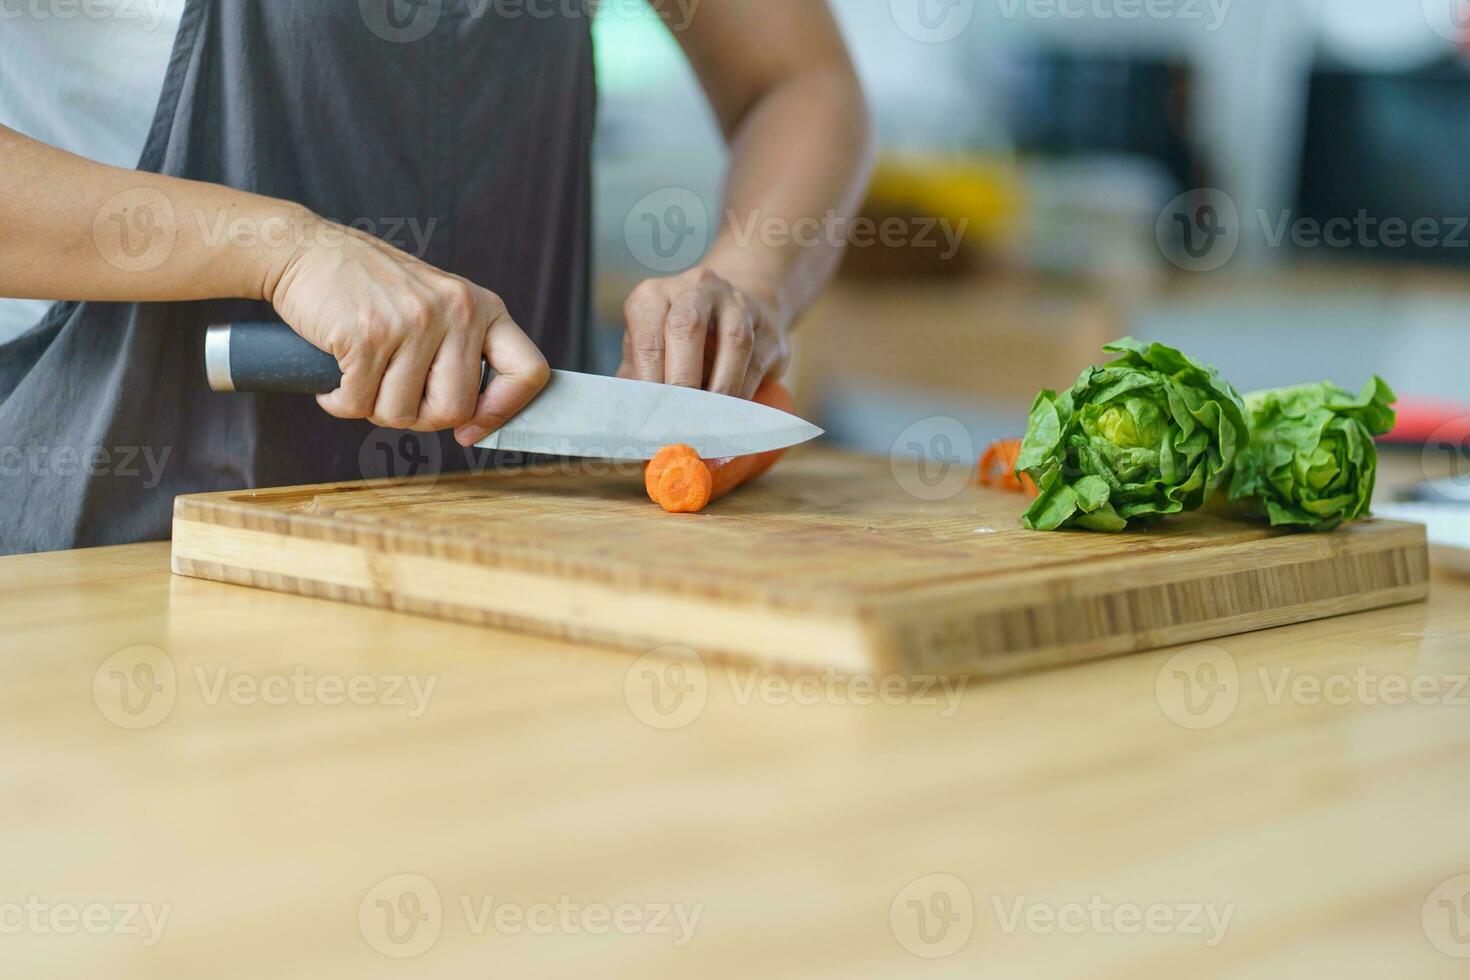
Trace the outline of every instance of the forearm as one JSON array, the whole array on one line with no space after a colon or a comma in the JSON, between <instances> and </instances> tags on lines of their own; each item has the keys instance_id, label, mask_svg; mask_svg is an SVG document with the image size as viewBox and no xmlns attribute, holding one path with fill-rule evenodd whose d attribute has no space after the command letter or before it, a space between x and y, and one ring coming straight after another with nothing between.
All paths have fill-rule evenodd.
<instances>
[{"instance_id":1,"label":"forearm","mask_svg":"<svg viewBox=\"0 0 1470 980\"><path fill-rule=\"evenodd\" d=\"M0 213L7 215L0 227L0 296L41 299L107 301L171 301L234 297L260 299L271 296L276 278L316 220L304 207L220 186L105 166L30 139L0 125Z\"/></svg>"},{"instance_id":2,"label":"forearm","mask_svg":"<svg viewBox=\"0 0 1470 980\"><path fill-rule=\"evenodd\" d=\"M705 263L726 279L761 293L786 326L814 300L838 266L850 223L861 204L872 168L873 146L868 110L857 78L844 63L807 69L777 84L755 101L732 135L730 164L721 229Z\"/></svg>"}]
</instances>

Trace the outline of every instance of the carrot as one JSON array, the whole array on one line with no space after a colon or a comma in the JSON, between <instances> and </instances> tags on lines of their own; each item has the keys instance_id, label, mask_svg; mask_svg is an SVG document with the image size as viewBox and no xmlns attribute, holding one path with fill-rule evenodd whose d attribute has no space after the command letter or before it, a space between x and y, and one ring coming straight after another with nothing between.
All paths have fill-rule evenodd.
<instances>
[{"instance_id":1,"label":"carrot","mask_svg":"<svg viewBox=\"0 0 1470 980\"><path fill-rule=\"evenodd\" d=\"M660 449L653 459L647 462L644 469L645 487L650 499L656 503L660 503L659 481L663 471L677 461L690 459L698 461L699 457L695 450L685 444L673 444Z\"/></svg>"},{"instance_id":2,"label":"carrot","mask_svg":"<svg viewBox=\"0 0 1470 980\"><path fill-rule=\"evenodd\" d=\"M668 463L659 474L656 490L656 499L665 511L672 513L694 513L699 511L713 498L713 477L710 467L698 457L679 456Z\"/></svg>"},{"instance_id":3,"label":"carrot","mask_svg":"<svg viewBox=\"0 0 1470 980\"><path fill-rule=\"evenodd\" d=\"M765 473L784 455L785 449L744 456L703 460L687 445L672 445L663 448L645 467L645 487L652 500L671 513L696 513L710 502ZM767 381L756 393L754 401L787 412L795 410L790 393L778 381Z\"/></svg>"},{"instance_id":4,"label":"carrot","mask_svg":"<svg viewBox=\"0 0 1470 980\"><path fill-rule=\"evenodd\" d=\"M1032 497L1037 496L1038 491L1032 479L1027 474L1016 474L1015 468L1019 458L1022 443L1021 439L1008 439L994 442L981 458L978 470L979 483L983 486L992 487L1017 493L1024 493Z\"/></svg>"}]
</instances>

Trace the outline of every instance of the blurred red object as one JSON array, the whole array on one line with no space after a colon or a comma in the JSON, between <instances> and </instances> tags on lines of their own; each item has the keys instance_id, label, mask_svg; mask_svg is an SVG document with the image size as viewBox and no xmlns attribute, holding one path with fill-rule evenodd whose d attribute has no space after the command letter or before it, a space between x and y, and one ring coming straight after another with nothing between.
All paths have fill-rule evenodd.
<instances>
[{"instance_id":1,"label":"blurred red object","mask_svg":"<svg viewBox=\"0 0 1470 980\"><path fill-rule=\"evenodd\" d=\"M1402 398L1396 403L1397 421L1395 427L1381 439L1381 442L1427 445L1431 440L1462 443L1470 440L1470 404L1410 398Z\"/></svg>"}]
</instances>

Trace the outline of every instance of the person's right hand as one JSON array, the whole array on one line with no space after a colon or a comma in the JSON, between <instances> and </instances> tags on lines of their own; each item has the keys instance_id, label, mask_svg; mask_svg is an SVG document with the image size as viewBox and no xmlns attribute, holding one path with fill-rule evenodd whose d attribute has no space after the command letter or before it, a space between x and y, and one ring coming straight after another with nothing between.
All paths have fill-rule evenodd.
<instances>
[{"instance_id":1,"label":"person's right hand","mask_svg":"<svg viewBox=\"0 0 1470 980\"><path fill-rule=\"evenodd\" d=\"M550 375L545 357L513 320L499 296L460 277L448 274L363 232L318 219L288 261L267 297L287 324L315 346L334 355L344 375L340 388L317 399L323 410L341 419L365 419L387 428L435 431L453 428L460 445L471 446L505 423L543 388ZM482 356L497 373L483 395L479 391Z\"/></svg>"}]
</instances>

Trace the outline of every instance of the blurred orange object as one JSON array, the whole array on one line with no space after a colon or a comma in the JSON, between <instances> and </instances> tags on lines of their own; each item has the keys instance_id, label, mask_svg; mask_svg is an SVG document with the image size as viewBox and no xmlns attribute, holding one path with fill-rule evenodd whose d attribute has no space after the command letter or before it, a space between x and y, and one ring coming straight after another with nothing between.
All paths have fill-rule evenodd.
<instances>
[{"instance_id":1,"label":"blurred orange object","mask_svg":"<svg viewBox=\"0 0 1470 980\"><path fill-rule=\"evenodd\" d=\"M979 485L1027 495L1034 498L1038 495L1038 490L1031 478L1024 474L1016 474L1015 467L1019 458L1022 443L1022 439L1010 439L994 442L981 458L978 470Z\"/></svg>"}]
</instances>

